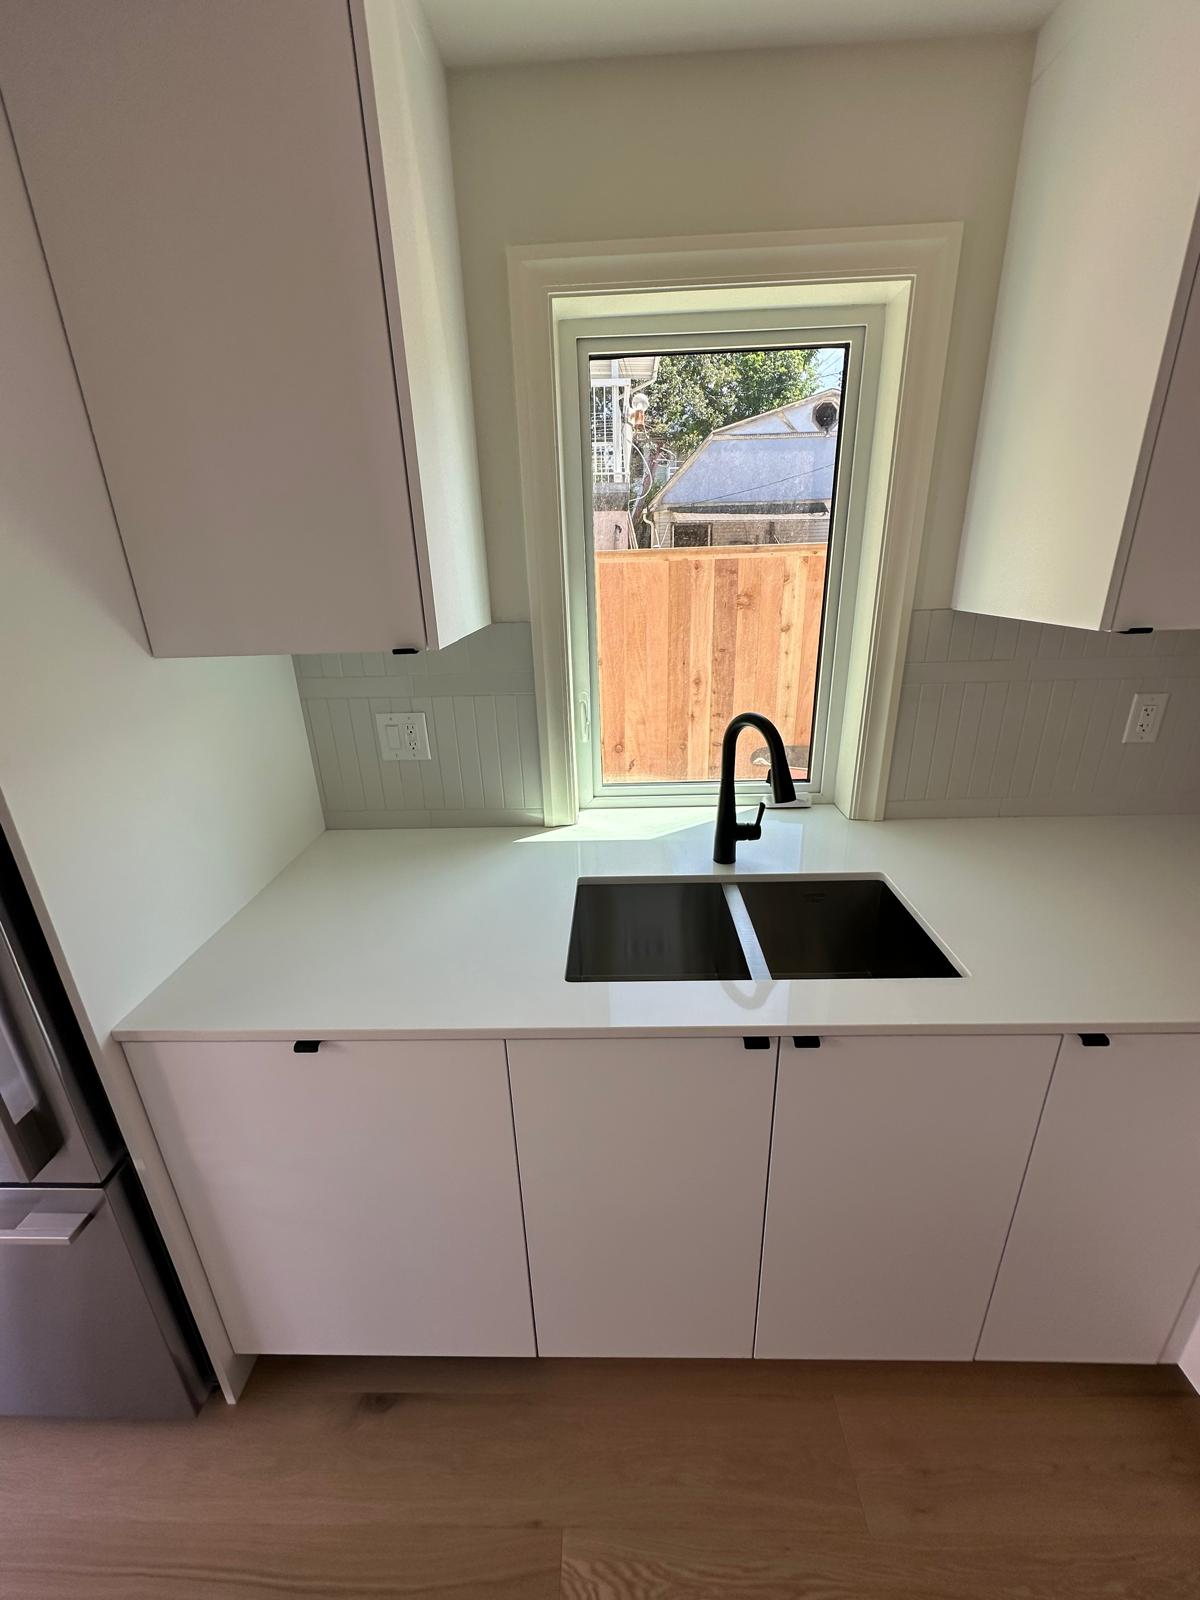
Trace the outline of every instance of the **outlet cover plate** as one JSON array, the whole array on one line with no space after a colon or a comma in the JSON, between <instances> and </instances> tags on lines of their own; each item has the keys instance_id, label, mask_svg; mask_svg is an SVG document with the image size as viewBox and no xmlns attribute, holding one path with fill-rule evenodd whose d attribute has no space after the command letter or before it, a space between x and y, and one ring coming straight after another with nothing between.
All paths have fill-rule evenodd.
<instances>
[{"instance_id":1,"label":"outlet cover plate","mask_svg":"<svg viewBox=\"0 0 1200 1600\"><path fill-rule=\"evenodd\" d=\"M394 712L376 714L377 730L381 761L406 761L429 760L431 756L425 712Z\"/></svg>"},{"instance_id":2,"label":"outlet cover plate","mask_svg":"<svg viewBox=\"0 0 1200 1600\"><path fill-rule=\"evenodd\" d=\"M1133 699L1123 735L1122 743L1154 743L1157 739L1169 697L1167 692L1137 693Z\"/></svg>"}]
</instances>

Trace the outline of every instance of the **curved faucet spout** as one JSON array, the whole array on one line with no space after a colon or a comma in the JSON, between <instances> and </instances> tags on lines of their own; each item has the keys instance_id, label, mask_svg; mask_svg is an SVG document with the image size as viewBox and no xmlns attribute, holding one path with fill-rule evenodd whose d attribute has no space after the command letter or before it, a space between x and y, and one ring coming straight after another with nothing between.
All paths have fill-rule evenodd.
<instances>
[{"instance_id":1,"label":"curved faucet spout","mask_svg":"<svg viewBox=\"0 0 1200 1600\"><path fill-rule=\"evenodd\" d=\"M753 727L766 739L770 760L770 777L774 799L778 804L796 800L796 792L782 738L776 726L767 718L757 713L747 712L735 716L726 727L722 743L720 787L717 812L713 859L717 864L734 864L738 839L755 840L761 836L761 824L765 806L761 804L754 824L737 824L734 773L738 737L744 728Z\"/></svg>"}]
</instances>

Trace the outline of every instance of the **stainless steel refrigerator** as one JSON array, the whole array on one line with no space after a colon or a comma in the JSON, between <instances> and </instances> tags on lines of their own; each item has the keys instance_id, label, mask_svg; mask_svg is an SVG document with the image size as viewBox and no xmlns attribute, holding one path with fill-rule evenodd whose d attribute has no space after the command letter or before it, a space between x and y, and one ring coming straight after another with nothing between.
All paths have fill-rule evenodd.
<instances>
[{"instance_id":1,"label":"stainless steel refrigerator","mask_svg":"<svg viewBox=\"0 0 1200 1600\"><path fill-rule=\"evenodd\" d=\"M149 1418L192 1417L211 1386L204 1355L71 1006L7 841L0 832L0 1414Z\"/></svg>"}]
</instances>

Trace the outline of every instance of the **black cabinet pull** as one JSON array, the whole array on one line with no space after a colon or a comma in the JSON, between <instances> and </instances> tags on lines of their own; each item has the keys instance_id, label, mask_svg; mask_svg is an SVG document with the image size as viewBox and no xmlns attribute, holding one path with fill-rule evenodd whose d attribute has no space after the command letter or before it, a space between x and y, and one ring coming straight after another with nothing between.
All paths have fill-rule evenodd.
<instances>
[{"instance_id":1,"label":"black cabinet pull","mask_svg":"<svg viewBox=\"0 0 1200 1600\"><path fill-rule=\"evenodd\" d=\"M813 1049L820 1048L821 1044L821 1040L820 1036L792 1036L792 1041L794 1048L801 1049Z\"/></svg>"},{"instance_id":2,"label":"black cabinet pull","mask_svg":"<svg viewBox=\"0 0 1200 1600\"><path fill-rule=\"evenodd\" d=\"M295 1041L293 1048L293 1052L299 1054L304 1054L317 1053L320 1047L321 1041L316 1039L303 1039Z\"/></svg>"},{"instance_id":3,"label":"black cabinet pull","mask_svg":"<svg viewBox=\"0 0 1200 1600\"><path fill-rule=\"evenodd\" d=\"M748 1050L764 1050L769 1048L771 1042L769 1037L763 1036L743 1036L743 1042L744 1048Z\"/></svg>"},{"instance_id":4,"label":"black cabinet pull","mask_svg":"<svg viewBox=\"0 0 1200 1600\"><path fill-rule=\"evenodd\" d=\"M1079 1038L1082 1045L1089 1048L1101 1048L1110 1046L1110 1037L1105 1033L1080 1033Z\"/></svg>"}]
</instances>

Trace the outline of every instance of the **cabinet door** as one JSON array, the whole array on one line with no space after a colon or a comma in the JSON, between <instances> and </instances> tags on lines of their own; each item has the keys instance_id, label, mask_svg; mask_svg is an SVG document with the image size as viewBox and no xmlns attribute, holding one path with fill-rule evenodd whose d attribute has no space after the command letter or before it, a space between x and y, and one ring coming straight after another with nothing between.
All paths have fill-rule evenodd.
<instances>
[{"instance_id":1,"label":"cabinet door","mask_svg":"<svg viewBox=\"0 0 1200 1600\"><path fill-rule=\"evenodd\" d=\"M128 1044L126 1053L234 1347L244 1353L415 1355L531 1355L535 1352L504 1046L498 1041L322 1043L318 1054L296 1055L288 1043L249 1042Z\"/></svg>"},{"instance_id":2,"label":"cabinet door","mask_svg":"<svg viewBox=\"0 0 1200 1600\"><path fill-rule=\"evenodd\" d=\"M539 1353L543 1355L749 1357L752 1352L775 1069L776 1049L747 1051L738 1039L510 1041L509 1054Z\"/></svg>"},{"instance_id":3,"label":"cabinet door","mask_svg":"<svg viewBox=\"0 0 1200 1600\"><path fill-rule=\"evenodd\" d=\"M1164 364L1168 377L1160 416L1153 416L1145 450L1144 479L1135 489L1132 536L1125 561L1119 561L1115 581L1118 588L1113 625L1116 629L1150 625L1161 628L1190 629L1200 626L1200 551L1195 506L1200 484L1196 446L1197 420L1200 415L1200 276L1188 275L1181 291L1184 313L1177 347L1169 342ZM1193 255L1200 253L1200 221L1198 217Z\"/></svg>"},{"instance_id":4,"label":"cabinet door","mask_svg":"<svg viewBox=\"0 0 1200 1600\"><path fill-rule=\"evenodd\" d=\"M387 649L425 644L426 633L353 40L346 7L323 0L6 0L0 20L0 83L153 651L165 656Z\"/></svg>"},{"instance_id":5,"label":"cabinet door","mask_svg":"<svg viewBox=\"0 0 1200 1600\"><path fill-rule=\"evenodd\" d=\"M819 1049L797 1049L786 1039L781 1048L764 1245L756 1356L774 1358L972 1359L1059 1043L1058 1037L824 1037Z\"/></svg>"},{"instance_id":6,"label":"cabinet door","mask_svg":"<svg viewBox=\"0 0 1200 1600\"><path fill-rule=\"evenodd\" d=\"M1179 505L1151 560L1167 563L1120 599L1114 620L1112 582L1123 564L1123 537L1148 422L1154 431L1152 401L1195 216L1200 135L1200 95L1182 64L1200 56L1200 7L1186 2L1165 8L1130 4L1061 5L1041 33L1025 118L953 600L956 609L1091 629L1143 625L1192 628L1200 623L1194 512L1197 487L1194 412L1182 411L1189 447L1170 474ZM1121 226L1113 228L1113 183L1121 186ZM1018 484L1022 513L1014 518L1009 498ZM1122 183L1117 174L1137 172L1137 181ZM1122 349L1117 373L1112 352Z\"/></svg>"},{"instance_id":7,"label":"cabinet door","mask_svg":"<svg viewBox=\"0 0 1200 1600\"><path fill-rule=\"evenodd\" d=\"M1188 1035L1113 1035L1109 1048L1085 1048L1074 1035L1065 1038L980 1343L982 1359L1046 1361L1157 1362L1200 1262L1200 1037Z\"/></svg>"}]
</instances>

